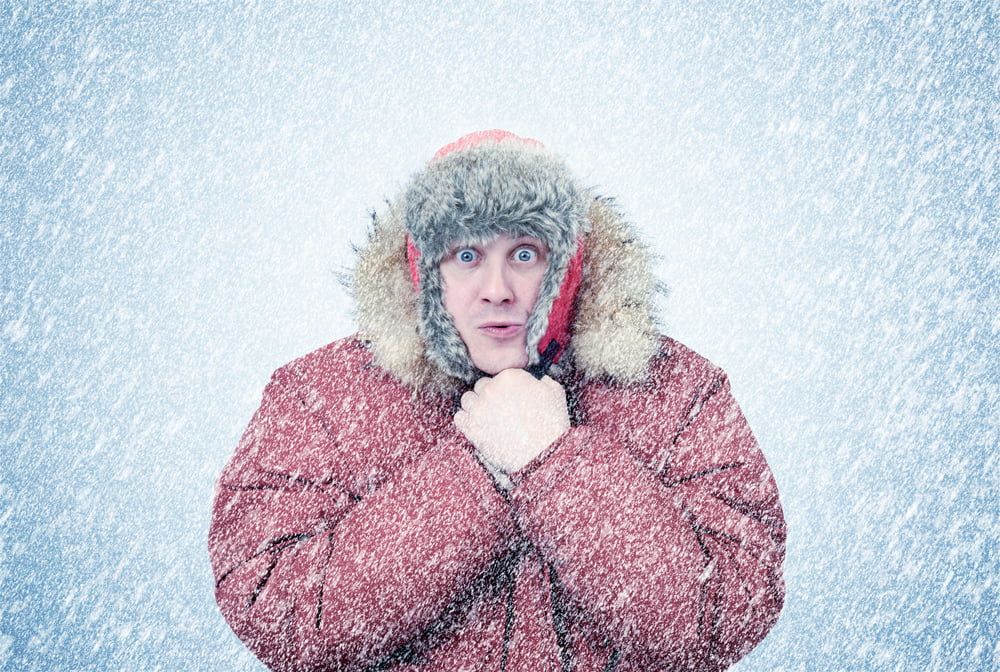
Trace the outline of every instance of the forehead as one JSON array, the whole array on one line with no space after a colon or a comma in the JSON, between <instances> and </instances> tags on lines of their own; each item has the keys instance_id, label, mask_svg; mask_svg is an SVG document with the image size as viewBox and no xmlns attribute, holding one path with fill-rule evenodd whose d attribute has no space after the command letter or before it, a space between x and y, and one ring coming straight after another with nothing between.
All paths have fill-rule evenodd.
<instances>
[{"instance_id":1,"label":"forehead","mask_svg":"<svg viewBox=\"0 0 1000 672\"><path fill-rule=\"evenodd\" d=\"M530 235L523 235L517 236L507 233L502 233L498 235L482 237L473 237L457 239L448 246L451 251L467 247L482 249L492 249L516 247L523 245L532 245L546 251L549 246L542 240Z\"/></svg>"}]
</instances>

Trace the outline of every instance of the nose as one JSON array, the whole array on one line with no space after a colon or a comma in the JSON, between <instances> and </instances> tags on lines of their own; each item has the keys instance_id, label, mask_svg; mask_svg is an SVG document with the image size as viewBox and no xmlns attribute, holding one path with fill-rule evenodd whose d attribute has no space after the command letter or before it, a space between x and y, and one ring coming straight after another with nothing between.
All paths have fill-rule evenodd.
<instances>
[{"instance_id":1,"label":"nose","mask_svg":"<svg viewBox=\"0 0 1000 672\"><path fill-rule=\"evenodd\" d=\"M502 257L494 256L493 258L487 257L481 268L480 289L480 298L483 302L496 303L504 303L512 301L514 297L513 287L509 273L510 269Z\"/></svg>"}]
</instances>

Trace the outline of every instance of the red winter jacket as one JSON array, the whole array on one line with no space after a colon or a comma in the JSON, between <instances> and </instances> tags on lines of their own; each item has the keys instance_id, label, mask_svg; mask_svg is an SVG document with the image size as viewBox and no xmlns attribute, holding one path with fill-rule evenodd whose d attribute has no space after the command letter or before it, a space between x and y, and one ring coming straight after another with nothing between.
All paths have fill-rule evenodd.
<instances>
[{"instance_id":1,"label":"red winter jacket","mask_svg":"<svg viewBox=\"0 0 1000 672\"><path fill-rule=\"evenodd\" d=\"M755 646L775 623L783 601L782 567L785 528L774 480L720 369L677 342L662 338L644 380L627 384L577 376L565 380L574 427L514 478L509 491L497 485L452 422L454 399L414 390L378 366L370 343L352 337L332 344L277 370L235 454L219 479L209 540L219 606L237 635L273 670L637 670L716 670L725 668Z\"/></svg>"}]
</instances>

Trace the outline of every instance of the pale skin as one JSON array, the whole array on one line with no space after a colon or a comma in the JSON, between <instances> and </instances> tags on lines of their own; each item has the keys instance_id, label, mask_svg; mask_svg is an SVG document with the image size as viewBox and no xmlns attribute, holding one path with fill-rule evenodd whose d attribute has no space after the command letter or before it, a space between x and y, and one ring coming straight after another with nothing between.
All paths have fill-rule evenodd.
<instances>
[{"instance_id":1,"label":"pale skin","mask_svg":"<svg viewBox=\"0 0 1000 672\"><path fill-rule=\"evenodd\" d=\"M484 377L477 381L474 389L462 394L462 408L455 416L454 420L457 427L469 440L483 457L508 473L513 473L525 466L561 436L570 428L565 391L559 383L547 376L538 381L529 373L521 369L506 369L492 378Z\"/></svg>"},{"instance_id":2,"label":"pale skin","mask_svg":"<svg viewBox=\"0 0 1000 672\"><path fill-rule=\"evenodd\" d=\"M565 391L559 383L546 375L539 381L522 369L527 363L525 324L537 299L547 266L548 249L543 241L528 235L516 238L504 234L484 245L454 245L440 264L444 304L468 350L474 365L488 375L479 379L473 389L462 395L460 409L454 416L455 425L485 460L511 474L527 465L570 428Z\"/></svg>"}]
</instances>

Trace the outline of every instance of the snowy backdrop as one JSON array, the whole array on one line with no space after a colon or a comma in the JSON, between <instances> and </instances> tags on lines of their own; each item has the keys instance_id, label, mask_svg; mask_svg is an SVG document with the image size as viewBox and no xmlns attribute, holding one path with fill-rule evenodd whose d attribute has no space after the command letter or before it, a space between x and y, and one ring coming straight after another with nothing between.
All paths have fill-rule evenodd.
<instances>
[{"instance_id":1,"label":"snowy backdrop","mask_svg":"<svg viewBox=\"0 0 1000 672\"><path fill-rule=\"evenodd\" d=\"M217 614L205 543L213 485L276 366L355 329L348 296L337 284L369 219L440 146L471 130L500 127L540 139L643 229L659 256L658 273L672 290L663 307L663 329L724 367L776 474L789 524L786 607L776 629L737 670L991 670L1000 666L998 521L1000 206L1000 4L993 2L678 2L651 9L619 3L384 3L378 11L351 3L48 3L13 1L0 5L0 534L0 668L8 670L261 670Z\"/></svg>"}]
</instances>

